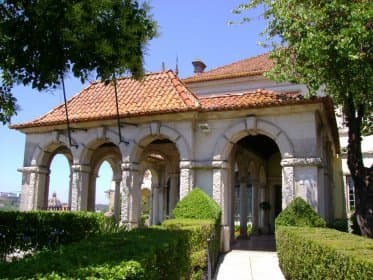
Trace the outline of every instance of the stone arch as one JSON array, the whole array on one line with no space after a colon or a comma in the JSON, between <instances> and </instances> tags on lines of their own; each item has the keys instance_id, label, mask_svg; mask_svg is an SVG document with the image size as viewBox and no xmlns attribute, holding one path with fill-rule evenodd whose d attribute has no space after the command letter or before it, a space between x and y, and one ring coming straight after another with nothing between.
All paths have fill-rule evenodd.
<instances>
[{"instance_id":1,"label":"stone arch","mask_svg":"<svg viewBox=\"0 0 373 280\"><path fill-rule=\"evenodd\" d=\"M130 162L139 162L142 152L146 146L156 139L166 138L173 142L176 146L180 157L180 161L185 161L191 159L191 150L184 136L174 129L166 126L159 123L150 123L150 124L143 126L139 132L136 137L137 140L132 141L127 148L129 152L128 157L124 157L124 160Z\"/></svg>"},{"instance_id":2,"label":"stone arch","mask_svg":"<svg viewBox=\"0 0 373 280\"><path fill-rule=\"evenodd\" d=\"M70 175L70 181L68 190L69 192L68 197L68 201L69 207L71 204L71 169L73 162L73 152L70 148L68 144L67 138L60 134L55 131L52 135L52 139L48 139L44 144L37 145L32 152L31 159L31 166L37 167L37 171L38 170L34 176L35 179L32 186L33 192L32 202L28 204L30 209L47 209L48 205L48 197L50 189L50 168L52 161L57 154L62 154L66 159L68 163Z\"/></svg>"},{"instance_id":3,"label":"stone arch","mask_svg":"<svg viewBox=\"0 0 373 280\"><path fill-rule=\"evenodd\" d=\"M118 135L116 132L109 128L104 127L96 128L96 134L92 133L92 137L85 141L86 144L80 144L77 150L78 150L77 160L76 164L89 164L90 158L92 157L92 153L96 148L105 143L111 143L116 146L119 150L123 158L124 150L125 150L124 145L120 145Z\"/></svg>"},{"instance_id":4,"label":"stone arch","mask_svg":"<svg viewBox=\"0 0 373 280\"><path fill-rule=\"evenodd\" d=\"M266 136L272 139L276 143L279 148L282 158L290 158L294 156L294 150L293 145L290 139L284 131L279 127L269 121L254 117L249 117L245 119L237 121L231 126L224 131L218 138L215 144L213 152L213 160L227 160L234 144L239 140L246 136L250 135L254 135L261 134Z\"/></svg>"},{"instance_id":5,"label":"stone arch","mask_svg":"<svg viewBox=\"0 0 373 280\"><path fill-rule=\"evenodd\" d=\"M34 149L32 153L31 160L30 162L32 166L48 166L56 151L63 149L66 151L65 155L68 159L71 166L72 164L74 155L74 151L69 147L69 141L65 135L54 132L52 136L54 137L49 141L43 145L37 145Z\"/></svg>"},{"instance_id":6,"label":"stone arch","mask_svg":"<svg viewBox=\"0 0 373 280\"><path fill-rule=\"evenodd\" d=\"M85 166L89 166L89 179L86 186L82 186L87 193L87 210L94 210L97 193L97 188L96 186L98 173L102 165L105 161L109 163L112 173L112 182L115 182L115 196L119 196L119 190L116 186L120 184L122 177L122 169L121 171L122 156L119 147L114 143L110 141L106 138L93 139L85 149L85 154L86 158L83 158L82 162ZM116 205L113 207L116 208Z\"/></svg>"}]
</instances>

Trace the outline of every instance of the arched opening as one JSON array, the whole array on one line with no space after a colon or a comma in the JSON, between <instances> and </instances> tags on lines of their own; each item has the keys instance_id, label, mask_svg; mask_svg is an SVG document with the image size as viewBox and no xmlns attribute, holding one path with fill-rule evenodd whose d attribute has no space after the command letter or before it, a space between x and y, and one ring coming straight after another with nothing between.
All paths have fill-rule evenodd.
<instances>
[{"instance_id":1,"label":"arched opening","mask_svg":"<svg viewBox=\"0 0 373 280\"><path fill-rule=\"evenodd\" d=\"M38 160L40 171L38 174L38 179L35 188L35 192L34 209L55 210L67 210L71 209L71 175L72 155L70 150L65 146L58 143L52 143L43 150Z\"/></svg>"},{"instance_id":2,"label":"arched opening","mask_svg":"<svg viewBox=\"0 0 373 280\"><path fill-rule=\"evenodd\" d=\"M236 232L236 234L231 236L233 238L238 235L242 239L246 239L248 231L252 234L269 234L274 232L274 219L281 210L281 168L280 164L281 158L280 150L275 142L267 136L259 134L245 136L235 143L232 149L230 157L232 163L231 172L232 183L229 191L231 199L230 200L231 218L230 216L231 233ZM239 225L239 234L237 234L238 228Z\"/></svg>"},{"instance_id":3,"label":"arched opening","mask_svg":"<svg viewBox=\"0 0 373 280\"><path fill-rule=\"evenodd\" d=\"M49 185L46 189L48 199L47 210L69 210L71 205L71 174L70 165L67 157L63 154L58 153L53 156L50 166Z\"/></svg>"},{"instance_id":4,"label":"arched opening","mask_svg":"<svg viewBox=\"0 0 373 280\"><path fill-rule=\"evenodd\" d=\"M121 154L118 146L110 142L99 142L92 146L91 151L90 150L91 155L89 163L90 167L90 171L89 182L87 190L87 211L93 211L103 212L109 215L114 215L118 220L120 216L120 195L121 171Z\"/></svg>"},{"instance_id":5,"label":"arched opening","mask_svg":"<svg viewBox=\"0 0 373 280\"><path fill-rule=\"evenodd\" d=\"M143 150L140 157L140 165L141 187L141 199L134 199L140 203L141 203L140 224L146 223L146 225L159 224L165 219L171 216L172 211L179 199L179 153L175 144L167 138L157 138L150 142Z\"/></svg>"},{"instance_id":6,"label":"arched opening","mask_svg":"<svg viewBox=\"0 0 373 280\"><path fill-rule=\"evenodd\" d=\"M95 200L95 211L104 213L109 212L114 213L114 202L115 186L115 182L113 182L113 171L111 167L109 162L106 160L99 165L96 181Z\"/></svg>"}]
</instances>

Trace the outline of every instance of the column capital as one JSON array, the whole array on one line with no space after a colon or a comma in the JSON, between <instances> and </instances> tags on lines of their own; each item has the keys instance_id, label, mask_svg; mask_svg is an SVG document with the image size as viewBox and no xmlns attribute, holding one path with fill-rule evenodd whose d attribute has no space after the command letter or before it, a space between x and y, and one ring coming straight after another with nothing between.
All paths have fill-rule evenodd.
<instances>
[{"instance_id":1,"label":"column capital","mask_svg":"<svg viewBox=\"0 0 373 280\"><path fill-rule=\"evenodd\" d=\"M211 164L214 170L215 169L225 169L229 168L229 166L228 161L224 160L213 160Z\"/></svg>"},{"instance_id":2,"label":"column capital","mask_svg":"<svg viewBox=\"0 0 373 280\"><path fill-rule=\"evenodd\" d=\"M311 158L285 158L281 160L281 166L284 167L289 167L287 166L293 167L300 166L298 167L313 166L322 166L322 162L321 158L313 158L309 157Z\"/></svg>"},{"instance_id":3,"label":"column capital","mask_svg":"<svg viewBox=\"0 0 373 280\"><path fill-rule=\"evenodd\" d=\"M179 164L180 168L181 169L189 169L193 168L193 162L188 160L182 160L182 162L181 160Z\"/></svg>"},{"instance_id":4,"label":"column capital","mask_svg":"<svg viewBox=\"0 0 373 280\"><path fill-rule=\"evenodd\" d=\"M123 162L121 165L122 172L123 171L138 171L139 165L138 163L134 162Z\"/></svg>"},{"instance_id":5,"label":"column capital","mask_svg":"<svg viewBox=\"0 0 373 280\"><path fill-rule=\"evenodd\" d=\"M91 169L89 165L77 164L71 166L71 170L74 172L78 172L89 173Z\"/></svg>"},{"instance_id":6,"label":"column capital","mask_svg":"<svg viewBox=\"0 0 373 280\"><path fill-rule=\"evenodd\" d=\"M32 173L45 174L49 174L50 172L51 171L47 168L39 166L25 166L16 170L23 173Z\"/></svg>"}]
</instances>

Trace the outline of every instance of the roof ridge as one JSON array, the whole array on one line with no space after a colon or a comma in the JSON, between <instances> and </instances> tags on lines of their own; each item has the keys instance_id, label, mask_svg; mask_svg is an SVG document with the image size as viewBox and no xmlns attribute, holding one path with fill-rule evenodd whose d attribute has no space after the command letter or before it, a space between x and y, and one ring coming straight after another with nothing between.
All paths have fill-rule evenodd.
<instances>
[{"instance_id":1,"label":"roof ridge","mask_svg":"<svg viewBox=\"0 0 373 280\"><path fill-rule=\"evenodd\" d=\"M171 69L168 69L166 72L171 81L180 97L187 106L199 107L200 105L198 101L198 97L183 83ZM178 90L178 86L182 88L182 91Z\"/></svg>"},{"instance_id":2,"label":"roof ridge","mask_svg":"<svg viewBox=\"0 0 373 280\"><path fill-rule=\"evenodd\" d=\"M235 65L236 64L240 63L244 61L250 60L266 55L270 54L268 53L270 52L267 52L260 54L250 57L238 60L234 62L224 65L213 68L205 72L202 73L209 73L211 71L215 71L219 69Z\"/></svg>"},{"instance_id":3,"label":"roof ridge","mask_svg":"<svg viewBox=\"0 0 373 280\"><path fill-rule=\"evenodd\" d=\"M169 70L161 71L163 70L159 71L151 72L144 73L144 77L147 76L158 75L166 72L171 69L167 69ZM124 76L116 77L117 82L118 81L126 79L136 79L131 76L127 75L129 76ZM105 83L105 80L95 80L96 81L90 81L90 85L95 84ZM106 80L107 81L112 81L110 80Z\"/></svg>"}]
</instances>

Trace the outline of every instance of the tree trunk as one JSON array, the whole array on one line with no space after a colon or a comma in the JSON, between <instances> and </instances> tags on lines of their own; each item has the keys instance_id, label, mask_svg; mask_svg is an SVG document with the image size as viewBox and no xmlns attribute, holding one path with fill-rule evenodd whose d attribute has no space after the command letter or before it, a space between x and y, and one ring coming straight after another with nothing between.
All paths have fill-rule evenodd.
<instances>
[{"instance_id":1,"label":"tree trunk","mask_svg":"<svg viewBox=\"0 0 373 280\"><path fill-rule=\"evenodd\" d=\"M356 108L351 96L344 101L344 111L346 118L348 130L347 162L354 184L355 190L355 213L362 235L373 238L373 165L369 168L364 167L361 148L361 133L362 119L364 107Z\"/></svg>"}]
</instances>

